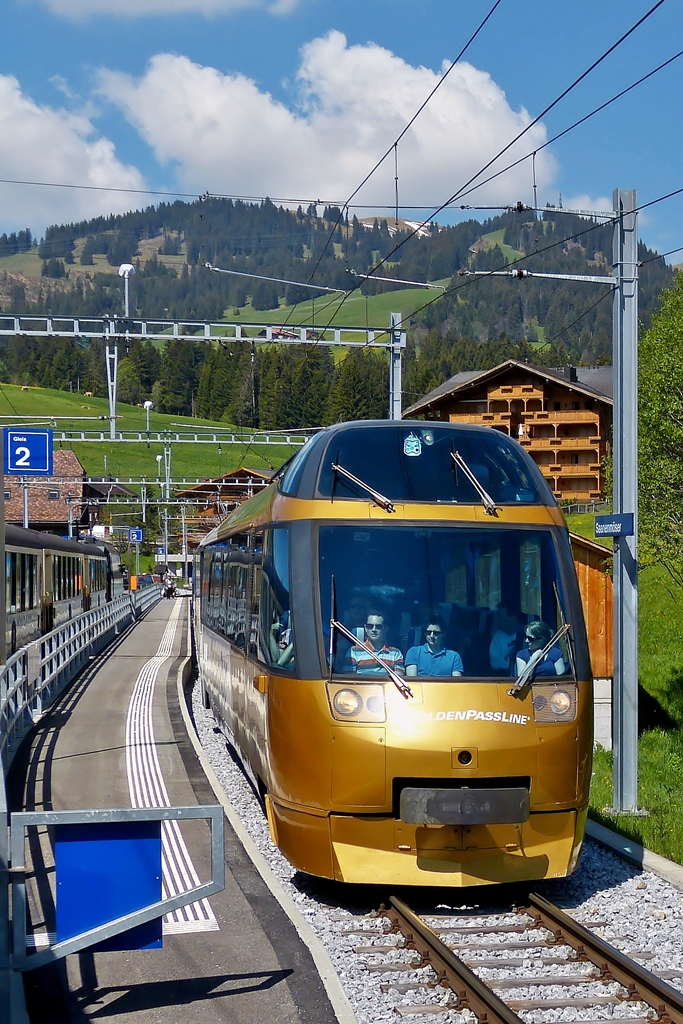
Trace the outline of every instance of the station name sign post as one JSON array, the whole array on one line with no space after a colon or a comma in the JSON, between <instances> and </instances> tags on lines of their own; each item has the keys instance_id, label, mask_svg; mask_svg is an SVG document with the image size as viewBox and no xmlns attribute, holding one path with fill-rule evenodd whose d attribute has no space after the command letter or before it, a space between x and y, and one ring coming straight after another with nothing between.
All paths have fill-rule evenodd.
<instances>
[{"instance_id":1,"label":"station name sign post","mask_svg":"<svg viewBox=\"0 0 683 1024\"><path fill-rule=\"evenodd\" d=\"M595 537L630 537L634 536L635 527L634 518L634 513L626 513L607 515L596 515L595 520Z\"/></svg>"},{"instance_id":2,"label":"station name sign post","mask_svg":"<svg viewBox=\"0 0 683 1024\"><path fill-rule=\"evenodd\" d=\"M0 475L0 565L4 568L6 560L5 551L4 475L24 476L29 475L41 475L50 476L53 472L53 431L48 429L34 430L24 430L4 427L3 436L3 454L2 471ZM0 604L0 666L6 663L6 609L4 599Z\"/></svg>"}]
</instances>

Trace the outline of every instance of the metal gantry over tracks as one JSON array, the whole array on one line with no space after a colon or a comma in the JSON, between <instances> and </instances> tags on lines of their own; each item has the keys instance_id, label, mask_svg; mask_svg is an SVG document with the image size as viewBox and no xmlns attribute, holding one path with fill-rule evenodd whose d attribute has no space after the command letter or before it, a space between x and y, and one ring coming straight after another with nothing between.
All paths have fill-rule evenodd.
<instances>
[{"instance_id":1,"label":"metal gantry over tracks","mask_svg":"<svg viewBox=\"0 0 683 1024\"><path fill-rule=\"evenodd\" d=\"M420 958L407 963L391 962L367 964L367 970L374 973L409 972L429 967L434 973L416 981L382 983L382 991L397 990L402 993L422 990L433 993L439 987L450 990L451 998L444 1002L431 1001L394 1007L400 1017L468 1010L483 1024L522 1024L518 1011L565 1009L574 1007L578 1010L639 1003L651 1008L644 1018L610 1016L612 1022L636 1024L645 1020L666 1024L683 1024L683 994L667 983L667 978L683 976L683 971L649 972L639 961L654 958L654 954L635 951L629 957L538 894L531 894L516 916L517 922L496 922L493 913L477 924L477 915L447 915L459 919L458 924L431 927L399 898L391 897L390 906L381 908L380 916L391 924L389 932L356 928L352 933L381 939L396 933L404 938L403 945L373 945L354 947L354 953L381 954L398 949L416 950ZM511 977L484 980L477 970L510 970ZM590 973L547 973L547 967L576 967L579 972L592 965ZM526 998L505 999L505 990L530 990ZM585 985L605 984L604 994L586 993ZM571 995L576 986L583 986L579 998ZM499 954L495 959L481 959L480 954ZM553 995L543 996L543 988L552 988ZM570 990L559 997L556 993L560 987ZM515 953L523 953L523 957L505 957ZM605 924L594 920L593 929Z\"/></svg>"}]
</instances>

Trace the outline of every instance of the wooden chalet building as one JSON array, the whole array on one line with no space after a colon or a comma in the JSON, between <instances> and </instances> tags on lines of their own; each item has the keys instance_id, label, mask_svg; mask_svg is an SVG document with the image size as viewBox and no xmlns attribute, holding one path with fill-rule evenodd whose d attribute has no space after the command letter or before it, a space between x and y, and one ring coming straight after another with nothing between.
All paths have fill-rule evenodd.
<instances>
[{"instance_id":1,"label":"wooden chalet building","mask_svg":"<svg viewBox=\"0 0 683 1024\"><path fill-rule=\"evenodd\" d=\"M588 501L602 499L604 491L604 459L610 450L612 422L612 367L570 367L559 369L547 369L508 359L492 369L483 371L465 371L455 375L407 409L403 416L490 426L515 438L527 449L548 481L557 500Z\"/></svg>"},{"instance_id":2,"label":"wooden chalet building","mask_svg":"<svg viewBox=\"0 0 683 1024\"><path fill-rule=\"evenodd\" d=\"M209 530L218 523L243 502L268 486L276 470L268 469L255 469L242 466L218 477L201 482L176 493L177 499L186 499L193 504L187 516L189 546L194 547Z\"/></svg>"}]
</instances>

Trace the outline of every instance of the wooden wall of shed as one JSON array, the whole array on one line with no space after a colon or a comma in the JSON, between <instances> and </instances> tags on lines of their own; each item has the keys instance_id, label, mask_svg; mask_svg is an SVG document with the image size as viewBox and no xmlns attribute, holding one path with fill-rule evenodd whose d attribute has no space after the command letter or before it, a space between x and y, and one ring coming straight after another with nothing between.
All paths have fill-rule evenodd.
<instances>
[{"instance_id":1,"label":"wooden wall of shed","mask_svg":"<svg viewBox=\"0 0 683 1024\"><path fill-rule=\"evenodd\" d=\"M575 534L570 534L573 556L582 600L594 677L613 677L614 664L613 659L613 586L611 573L612 557L610 550Z\"/></svg>"}]
</instances>

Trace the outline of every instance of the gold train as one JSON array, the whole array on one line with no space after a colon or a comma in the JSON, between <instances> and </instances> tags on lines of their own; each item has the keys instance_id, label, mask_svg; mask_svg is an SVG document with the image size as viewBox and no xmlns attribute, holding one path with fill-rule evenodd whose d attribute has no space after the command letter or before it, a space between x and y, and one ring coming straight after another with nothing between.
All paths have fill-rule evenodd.
<instances>
[{"instance_id":1,"label":"gold train","mask_svg":"<svg viewBox=\"0 0 683 1024\"><path fill-rule=\"evenodd\" d=\"M562 877L576 869L584 832L592 757L592 676L580 599L565 520L534 462L514 440L490 428L385 421L341 424L317 433L281 470L271 485L228 517L197 549L195 568L195 631L202 693L264 800L273 839L290 861L304 872L348 882L459 886Z\"/></svg>"}]
</instances>

